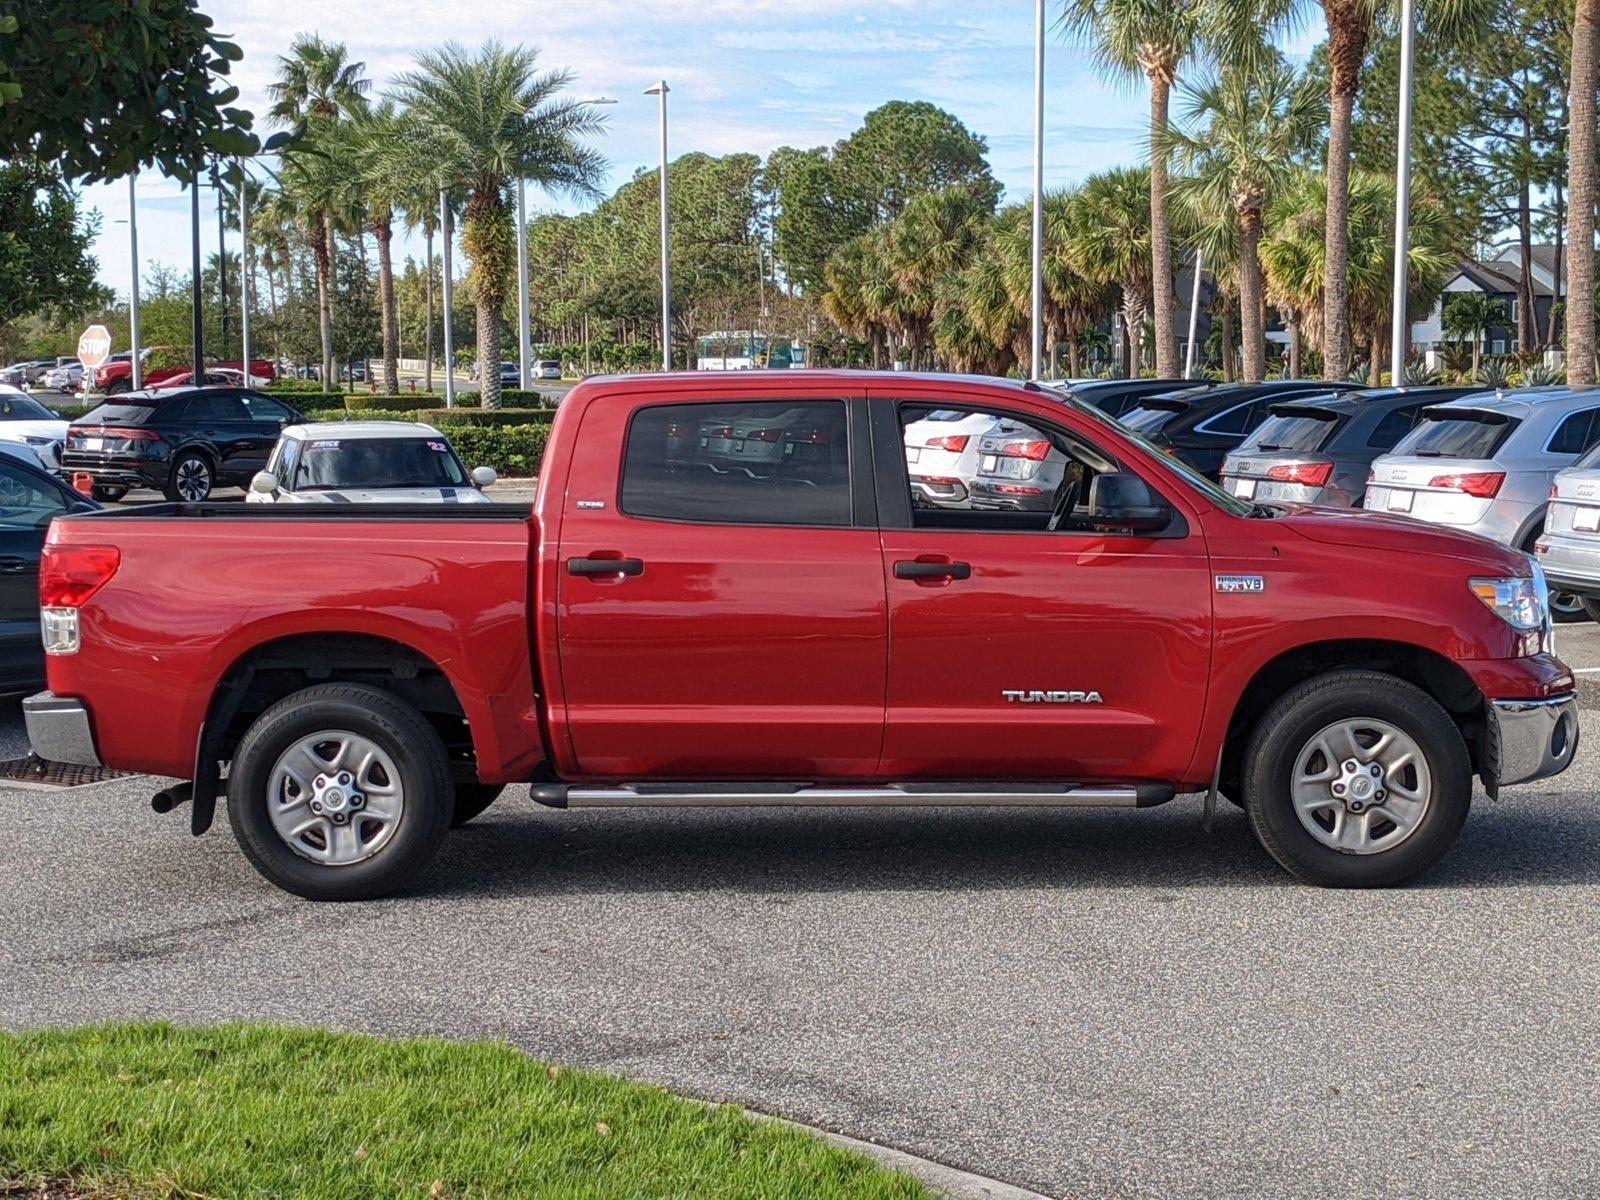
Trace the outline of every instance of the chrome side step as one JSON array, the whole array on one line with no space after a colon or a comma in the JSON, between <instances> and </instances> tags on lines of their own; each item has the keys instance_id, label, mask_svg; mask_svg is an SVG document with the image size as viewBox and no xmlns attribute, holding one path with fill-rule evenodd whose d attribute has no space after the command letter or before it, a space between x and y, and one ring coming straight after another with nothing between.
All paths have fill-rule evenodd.
<instances>
[{"instance_id":1,"label":"chrome side step","mask_svg":"<svg viewBox=\"0 0 1600 1200\"><path fill-rule=\"evenodd\" d=\"M1055 784L902 784L871 787L823 786L796 783L640 784L605 787L581 787L555 783L534 784L531 796L543 805L559 808L714 807L731 806L1000 806L1144 808L1171 801L1175 790L1168 784L1143 784L1128 786L1066 786Z\"/></svg>"}]
</instances>

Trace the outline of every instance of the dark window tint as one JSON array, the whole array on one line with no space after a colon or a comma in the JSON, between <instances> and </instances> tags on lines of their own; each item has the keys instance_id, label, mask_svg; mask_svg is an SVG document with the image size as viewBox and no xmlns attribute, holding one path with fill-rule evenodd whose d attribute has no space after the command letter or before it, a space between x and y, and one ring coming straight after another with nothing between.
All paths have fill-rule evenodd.
<instances>
[{"instance_id":1,"label":"dark window tint","mask_svg":"<svg viewBox=\"0 0 1600 1200\"><path fill-rule=\"evenodd\" d=\"M640 409L629 426L622 482L622 507L629 515L716 523L844 526L850 523L846 405L830 402L758 402L663 406Z\"/></svg>"},{"instance_id":2,"label":"dark window tint","mask_svg":"<svg viewBox=\"0 0 1600 1200\"><path fill-rule=\"evenodd\" d=\"M339 438L315 439L305 444L298 470L292 477L292 489L301 491L464 486L466 476L451 446L443 437L409 438Z\"/></svg>"},{"instance_id":3,"label":"dark window tint","mask_svg":"<svg viewBox=\"0 0 1600 1200\"><path fill-rule=\"evenodd\" d=\"M1395 409L1384 415L1374 428L1366 445L1381 450L1391 450L1414 427L1418 414L1423 406L1419 403Z\"/></svg>"},{"instance_id":4,"label":"dark window tint","mask_svg":"<svg viewBox=\"0 0 1600 1200\"><path fill-rule=\"evenodd\" d=\"M1260 411L1259 403L1243 403L1216 415L1200 423L1196 428L1196 432L1223 435L1241 435L1247 432L1257 423L1256 419Z\"/></svg>"},{"instance_id":5,"label":"dark window tint","mask_svg":"<svg viewBox=\"0 0 1600 1200\"><path fill-rule=\"evenodd\" d=\"M1293 414L1270 414L1257 428L1249 443L1250 448L1271 451L1291 451L1312 452L1321 450L1340 423L1333 413L1326 412Z\"/></svg>"},{"instance_id":6,"label":"dark window tint","mask_svg":"<svg viewBox=\"0 0 1600 1200\"><path fill-rule=\"evenodd\" d=\"M1467 416L1435 417L1425 417L1396 448L1396 453L1432 457L1463 458L1487 458L1492 456L1519 422L1515 419L1489 422Z\"/></svg>"},{"instance_id":7,"label":"dark window tint","mask_svg":"<svg viewBox=\"0 0 1600 1200\"><path fill-rule=\"evenodd\" d=\"M270 421L288 420L294 417L293 411L279 401L255 392L242 392L239 396L252 419Z\"/></svg>"},{"instance_id":8,"label":"dark window tint","mask_svg":"<svg viewBox=\"0 0 1600 1200\"><path fill-rule=\"evenodd\" d=\"M32 530L48 524L53 518L66 512L69 504L59 488L0 457L0 530Z\"/></svg>"},{"instance_id":9,"label":"dark window tint","mask_svg":"<svg viewBox=\"0 0 1600 1200\"><path fill-rule=\"evenodd\" d=\"M0 420L15 421L42 420L58 419L56 415L37 402L27 397L11 396L0 396Z\"/></svg>"},{"instance_id":10,"label":"dark window tint","mask_svg":"<svg viewBox=\"0 0 1600 1200\"><path fill-rule=\"evenodd\" d=\"M1582 454L1595 444L1597 410L1587 410L1570 414L1560 423L1547 446L1548 452L1555 454L1572 455Z\"/></svg>"},{"instance_id":11,"label":"dark window tint","mask_svg":"<svg viewBox=\"0 0 1600 1200\"><path fill-rule=\"evenodd\" d=\"M247 420L249 415L236 395L228 393L196 394L189 399L183 419L190 423L219 422Z\"/></svg>"},{"instance_id":12,"label":"dark window tint","mask_svg":"<svg viewBox=\"0 0 1600 1200\"><path fill-rule=\"evenodd\" d=\"M1172 407L1157 407L1141 404L1127 411L1120 419L1124 425L1148 437L1154 434L1186 408L1186 404Z\"/></svg>"},{"instance_id":13,"label":"dark window tint","mask_svg":"<svg viewBox=\"0 0 1600 1200\"><path fill-rule=\"evenodd\" d=\"M141 404L112 402L99 405L78 420L77 424L136 425L140 425L151 419L159 407L157 403Z\"/></svg>"}]
</instances>

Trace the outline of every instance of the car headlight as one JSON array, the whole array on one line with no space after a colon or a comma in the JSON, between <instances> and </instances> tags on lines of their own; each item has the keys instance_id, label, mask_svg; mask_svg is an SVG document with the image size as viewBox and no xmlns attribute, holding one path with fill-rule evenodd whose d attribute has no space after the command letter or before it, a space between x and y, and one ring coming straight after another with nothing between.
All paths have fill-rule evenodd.
<instances>
[{"instance_id":1,"label":"car headlight","mask_svg":"<svg viewBox=\"0 0 1600 1200\"><path fill-rule=\"evenodd\" d=\"M1524 656L1543 650L1553 653L1553 630L1548 599L1548 589L1543 569L1535 562L1530 576L1520 577L1471 578L1468 582L1471 589L1485 605L1515 630L1522 634L1520 651Z\"/></svg>"}]
</instances>

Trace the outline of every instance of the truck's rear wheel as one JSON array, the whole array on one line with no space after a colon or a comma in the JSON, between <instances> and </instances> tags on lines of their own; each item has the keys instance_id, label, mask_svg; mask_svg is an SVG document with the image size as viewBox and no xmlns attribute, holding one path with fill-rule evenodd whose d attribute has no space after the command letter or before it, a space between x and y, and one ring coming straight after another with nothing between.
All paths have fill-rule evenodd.
<instances>
[{"instance_id":1,"label":"truck's rear wheel","mask_svg":"<svg viewBox=\"0 0 1600 1200\"><path fill-rule=\"evenodd\" d=\"M405 886L425 867L450 827L456 797L447 753L435 730L413 707L379 688L335 683L306 688L276 703L255 721L239 744L230 772L228 814L238 843L259 871L279 887L312 900L359 900L379 897Z\"/></svg>"},{"instance_id":2,"label":"truck's rear wheel","mask_svg":"<svg viewBox=\"0 0 1600 1200\"><path fill-rule=\"evenodd\" d=\"M1406 880L1432 867L1453 845L1471 805L1471 765L1460 731L1442 707L1429 695L1404 680L1376 672L1339 671L1312 678L1288 692L1260 720L1247 748L1244 765L1244 805L1258 839L1279 863L1302 880L1326 886L1388 886Z\"/></svg>"}]
</instances>

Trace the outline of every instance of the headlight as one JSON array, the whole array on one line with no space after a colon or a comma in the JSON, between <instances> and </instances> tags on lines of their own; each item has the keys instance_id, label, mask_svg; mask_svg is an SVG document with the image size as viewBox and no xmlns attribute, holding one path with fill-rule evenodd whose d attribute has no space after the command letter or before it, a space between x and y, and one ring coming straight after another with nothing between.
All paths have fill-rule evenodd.
<instances>
[{"instance_id":1,"label":"headlight","mask_svg":"<svg viewBox=\"0 0 1600 1200\"><path fill-rule=\"evenodd\" d=\"M31 446L49 446L56 440L49 437L25 435L22 441Z\"/></svg>"},{"instance_id":2,"label":"headlight","mask_svg":"<svg viewBox=\"0 0 1600 1200\"><path fill-rule=\"evenodd\" d=\"M1547 607L1542 578L1526 577L1474 578L1469 581L1469 586L1482 602L1513 628L1525 632L1541 629L1545 623Z\"/></svg>"}]
</instances>

